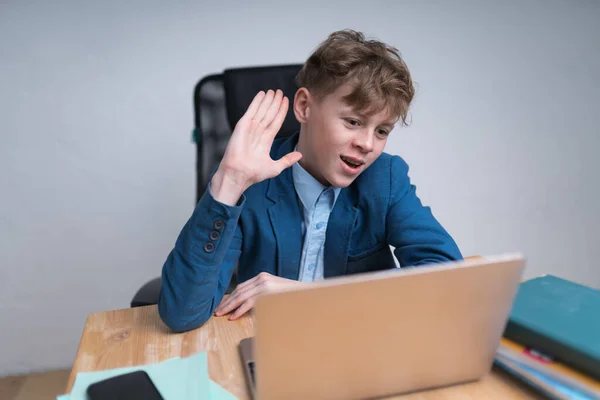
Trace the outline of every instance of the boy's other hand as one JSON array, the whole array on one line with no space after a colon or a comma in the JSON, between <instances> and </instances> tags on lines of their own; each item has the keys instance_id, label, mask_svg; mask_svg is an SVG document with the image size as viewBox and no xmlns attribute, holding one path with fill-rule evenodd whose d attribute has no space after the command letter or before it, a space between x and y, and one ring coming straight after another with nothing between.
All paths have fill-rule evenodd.
<instances>
[{"instance_id":1,"label":"boy's other hand","mask_svg":"<svg viewBox=\"0 0 600 400\"><path fill-rule=\"evenodd\" d=\"M216 200L231 206L235 205L245 190L254 184L278 175L284 170L300 160L302 156L299 152L292 152L277 160L273 160L270 156L271 146L286 117L289 105L289 99L283 96L283 92L279 89L275 92L269 90L266 94L261 91L255 97L246 112L238 122L235 127L218 170L211 181L211 193Z\"/></svg>"},{"instance_id":2,"label":"boy's other hand","mask_svg":"<svg viewBox=\"0 0 600 400\"><path fill-rule=\"evenodd\" d=\"M258 295L268 292L282 290L301 284L300 282L275 276L265 272L262 272L255 277L237 286L230 296L218 306L215 311L215 316L221 316L233 312L229 317L229 320L236 320L254 307L255 301Z\"/></svg>"}]
</instances>

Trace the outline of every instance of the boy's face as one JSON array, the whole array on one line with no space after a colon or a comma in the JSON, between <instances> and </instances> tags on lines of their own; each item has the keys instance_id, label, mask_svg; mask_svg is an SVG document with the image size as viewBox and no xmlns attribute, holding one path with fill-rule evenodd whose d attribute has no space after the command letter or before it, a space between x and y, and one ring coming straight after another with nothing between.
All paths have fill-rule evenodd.
<instances>
[{"instance_id":1,"label":"boy's face","mask_svg":"<svg viewBox=\"0 0 600 400\"><path fill-rule=\"evenodd\" d=\"M389 134L394 127L396 119L385 110L373 115L364 115L347 104L343 99L352 89L348 84L340 87L334 92L319 99L315 98L304 88L299 89L294 100L294 110L296 117L302 125L298 146L298 150L303 156L300 162L301 166L320 182L326 186L343 187L348 186L366 169L376 160L383 151Z\"/></svg>"}]
</instances>

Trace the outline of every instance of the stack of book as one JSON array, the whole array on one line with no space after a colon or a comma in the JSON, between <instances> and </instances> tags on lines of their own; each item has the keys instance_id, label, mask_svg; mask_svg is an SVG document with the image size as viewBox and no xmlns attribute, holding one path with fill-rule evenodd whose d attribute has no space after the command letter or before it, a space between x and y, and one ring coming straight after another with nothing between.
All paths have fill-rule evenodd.
<instances>
[{"instance_id":1,"label":"stack of book","mask_svg":"<svg viewBox=\"0 0 600 400\"><path fill-rule=\"evenodd\" d=\"M553 276L549 275L527 281L522 283L514 303L506 329L497 352L495 363L499 366L552 398L563 399L600 399L600 291Z\"/></svg>"}]
</instances>

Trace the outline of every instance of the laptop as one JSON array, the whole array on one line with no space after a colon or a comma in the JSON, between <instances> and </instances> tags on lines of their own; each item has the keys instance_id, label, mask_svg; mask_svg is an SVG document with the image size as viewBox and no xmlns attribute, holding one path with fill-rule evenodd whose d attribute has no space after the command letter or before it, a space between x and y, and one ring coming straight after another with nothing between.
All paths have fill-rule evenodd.
<instances>
[{"instance_id":1,"label":"laptop","mask_svg":"<svg viewBox=\"0 0 600 400\"><path fill-rule=\"evenodd\" d=\"M264 295L258 298L255 307L255 337L240 341L239 350L251 395L255 399L360 399L386 396L440 387L477 380L490 372L524 269L525 261L521 255L514 254L411 268L352 275L306 284L297 289Z\"/></svg>"}]
</instances>

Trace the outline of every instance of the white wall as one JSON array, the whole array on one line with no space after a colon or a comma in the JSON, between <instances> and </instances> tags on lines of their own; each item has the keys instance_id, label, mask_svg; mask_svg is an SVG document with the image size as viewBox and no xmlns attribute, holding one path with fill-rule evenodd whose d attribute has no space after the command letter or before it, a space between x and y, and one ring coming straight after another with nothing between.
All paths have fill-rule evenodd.
<instances>
[{"instance_id":1,"label":"white wall","mask_svg":"<svg viewBox=\"0 0 600 400\"><path fill-rule=\"evenodd\" d=\"M163 261L193 207L195 155L190 133L193 123L191 92L198 78L230 66L299 62L332 30L351 27L395 44L402 51L419 86L411 127L392 134L387 151L401 154L410 162L420 195L457 239L465 254L488 254L522 250L529 258L528 277L547 272L600 288L600 248L595 241L599 224L600 163L594 154L600 147L596 118L600 102L600 3L592 1L523 1L518 7L493 2L386 2L374 3L339 1L318 5L305 2L263 2L253 6L202 2L132 1L3 1L0 11L0 375L71 366L87 314L94 311L127 307L132 295L143 282L159 274Z\"/></svg>"}]
</instances>

